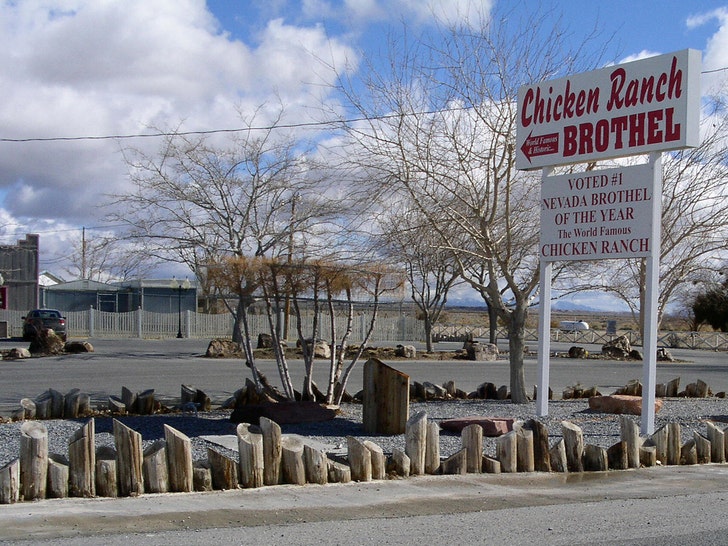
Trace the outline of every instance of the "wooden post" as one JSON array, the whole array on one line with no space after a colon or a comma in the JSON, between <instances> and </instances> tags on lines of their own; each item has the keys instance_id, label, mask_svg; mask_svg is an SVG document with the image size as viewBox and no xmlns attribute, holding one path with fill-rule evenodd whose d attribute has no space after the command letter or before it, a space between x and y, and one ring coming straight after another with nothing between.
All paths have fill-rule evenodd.
<instances>
[{"instance_id":1,"label":"wooden post","mask_svg":"<svg viewBox=\"0 0 728 546\"><path fill-rule=\"evenodd\" d=\"M262 433L263 439L264 469L264 485L276 485L281 483L281 439L282 435L280 426L269 418L260 417L260 428Z\"/></svg>"},{"instance_id":2,"label":"wooden post","mask_svg":"<svg viewBox=\"0 0 728 546\"><path fill-rule=\"evenodd\" d=\"M649 467L655 466L657 461L657 450L656 446L643 444L640 448L640 461L642 466Z\"/></svg>"},{"instance_id":3,"label":"wooden post","mask_svg":"<svg viewBox=\"0 0 728 546\"><path fill-rule=\"evenodd\" d=\"M125 404L117 397L113 396L109 396L108 401L108 405L109 411L113 414L117 414L122 415L127 413L127 409Z\"/></svg>"},{"instance_id":4,"label":"wooden post","mask_svg":"<svg viewBox=\"0 0 728 546\"><path fill-rule=\"evenodd\" d=\"M34 401L29 398L24 398L20 400L20 405L23 411L23 420L30 419L36 419L36 405Z\"/></svg>"},{"instance_id":5,"label":"wooden post","mask_svg":"<svg viewBox=\"0 0 728 546\"><path fill-rule=\"evenodd\" d=\"M96 483L96 491L99 496L113 498L118 496L116 461L116 452L113 448L107 447L103 447L98 449L95 457L96 461L95 475Z\"/></svg>"},{"instance_id":6,"label":"wooden post","mask_svg":"<svg viewBox=\"0 0 728 546\"><path fill-rule=\"evenodd\" d=\"M505 473L517 472L517 446L516 431L512 430L496 439L496 448L497 458L501 465L501 471Z\"/></svg>"},{"instance_id":7,"label":"wooden post","mask_svg":"<svg viewBox=\"0 0 728 546\"><path fill-rule=\"evenodd\" d=\"M386 457L381 447L372 441L365 440L363 443L368 450L370 451L372 471L372 480L382 480L386 479Z\"/></svg>"},{"instance_id":8,"label":"wooden post","mask_svg":"<svg viewBox=\"0 0 728 546\"><path fill-rule=\"evenodd\" d=\"M193 475L193 489L197 492L213 491L211 470L207 461L197 461L193 466L192 477Z\"/></svg>"},{"instance_id":9,"label":"wooden post","mask_svg":"<svg viewBox=\"0 0 728 546\"><path fill-rule=\"evenodd\" d=\"M441 464L441 472L446 475L467 474L468 460L467 448L462 448L462 449L444 460Z\"/></svg>"},{"instance_id":10,"label":"wooden post","mask_svg":"<svg viewBox=\"0 0 728 546\"><path fill-rule=\"evenodd\" d=\"M210 448L208 448L207 453L211 472L212 488L218 490L230 490L238 488L238 475L237 470L238 462Z\"/></svg>"},{"instance_id":11,"label":"wooden post","mask_svg":"<svg viewBox=\"0 0 728 546\"><path fill-rule=\"evenodd\" d=\"M483 445L483 428L478 424L471 424L462 429L461 436L462 445L466 452L467 459L466 464L467 473L481 473L482 467Z\"/></svg>"},{"instance_id":12,"label":"wooden post","mask_svg":"<svg viewBox=\"0 0 728 546\"><path fill-rule=\"evenodd\" d=\"M137 413L137 394L133 392L125 386L122 386L121 393L121 401L125 407L127 412L132 413Z\"/></svg>"},{"instance_id":13,"label":"wooden post","mask_svg":"<svg viewBox=\"0 0 728 546\"><path fill-rule=\"evenodd\" d=\"M608 455L607 450L599 446L588 444L584 447L583 465L584 471L605 471L609 469L608 460Z\"/></svg>"},{"instance_id":14,"label":"wooden post","mask_svg":"<svg viewBox=\"0 0 728 546\"><path fill-rule=\"evenodd\" d=\"M551 470L555 472L568 472L568 468L565 444L563 438L561 438L553 445L549 452L550 460Z\"/></svg>"},{"instance_id":15,"label":"wooden post","mask_svg":"<svg viewBox=\"0 0 728 546\"><path fill-rule=\"evenodd\" d=\"M92 417L84 426L76 430L69 440L69 495L75 497L84 497L88 498L96 496L95 479L96 456L95 451L95 422Z\"/></svg>"},{"instance_id":16,"label":"wooden post","mask_svg":"<svg viewBox=\"0 0 728 546\"><path fill-rule=\"evenodd\" d=\"M350 467L341 463L329 459L328 464L328 481L332 483L347 483L351 482L351 471Z\"/></svg>"},{"instance_id":17,"label":"wooden post","mask_svg":"<svg viewBox=\"0 0 728 546\"><path fill-rule=\"evenodd\" d=\"M310 445L304 444L303 456L306 476L306 481L310 483L320 484L322 485L328 483L328 458L325 451L311 447Z\"/></svg>"},{"instance_id":18,"label":"wooden post","mask_svg":"<svg viewBox=\"0 0 728 546\"><path fill-rule=\"evenodd\" d=\"M169 483L171 492L190 492L194 490L193 464L191 450L191 440L185 435L166 424L165 423L164 428L167 451Z\"/></svg>"},{"instance_id":19,"label":"wooden post","mask_svg":"<svg viewBox=\"0 0 728 546\"><path fill-rule=\"evenodd\" d=\"M145 491L151 493L165 493L169 491L169 478L167 457L166 450L166 442L163 440L157 440L145 449L143 455L143 475Z\"/></svg>"},{"instance_id":20,"label":"wooden post","mask_svg":"<svg viewBox=\"0 0 728 546\"><path fill-rule=\"evenodd\" d=\"M541 472L551 472L548 432L546 425L539 421L534 419L530 419L525 423L525 427L533 432L533 444L534 470Z\"/></svg>"},{"instance_id":21,"label":"wooden post","mask_svg":"<svg viewBox=\"0 0 728 546\"><path fill-rule=\"evenodd\" d=\"M392 454L392 465L394 473L401 477L406 478L410 476L411 461L404 451L398 448L394 448ZM439 460L438 462L438 471L439 469Z\"/></svg>"},{"instance_id":22,"label":"wooden post","mask_svg":"<svg viewBox=\"0 0 728 546\"><path fill-rule=\"evenodd\" d=\"M372 480L372 470L371 453L367 447L359 440L351 436L347 436L348 454L348 458L351 471L351 479L355 481L367 482Z\"/></svg>"},{"instance_id":23,"label":"wooden post","mask_svg":"<svg viewBox=\"0 0 728 546\"><path fill-rule=\"evenodd\" d=\"M81 392L79 388L75 388L70 391L64 396L64 410L63 414L66 419L75 418L79 417L80 397Z\"/></svg>"},{"instance_id":24,"label":"wooden post","mask_svg":"<svg viewBox=\"0 0 728 546\"><path fill-rule=\"evenodd\" d=\"M611 446L607 451L608 463L608 468L616 470L625 470L629 468L627 454L627 445L625 441L619 441Z\"/></svg>"},{"instance_id":25,"label":"wooden post","mask_svg":"<svg viewBox=\"0 0 728 546\"><path fill-rule=\"evenodd\" d=\"M282 482L295 485L304 485L306 482L305 467L303 460L303 443L298 439L288 436L281 437L281 458Z\"/></svg>"},{"instance_id":26,"label":"wooden post","mask_svg":"<svg viewBox=\"0 0 728 546\"><path fill-rule=\"evenodd\" d=\"M654 445L656 449L656 459L663 465L667 465L668 437L669 432L666 425L661 427L652 434L649 439L652 445Z\"/></svg>"},{"instance_id":27,"label":"wooden post","mask_svg":"<svg viewBox=\"0 0 728 546\"><path fill-rule=\"evenodd\" d=\"M483 472L491 474L501 474L501 466L500 462L496 459L487 456L483 456L482 464Z\"/></svg>"},{"instance_id":28,"label":"wooden post","mask_svg":"<svg viewBox=\"0 0 728 546\"><path fill-rule=\"evenodd\" d=\"M698 432L694 430L693 437L695 443L696 453L696 460L697 464L706 464L711 462L711 445L710 440L706 438Z\"/></svg>"},{"instance_id":29,"label":"wooden post","mask_svg":"<svg viewBox=\"0 0 728 546\"><path fill-rule=\"evenodd\" d=\"M639 428L636 422L626 415L621 415L620 420L621 440L626 441L628 464L630 468L639 468L640 462L639 449L641 445L640 434Z\"/></svg>"},{"instance_id":30,"label":"wooden post","mask_svg":"<svg viewBox=\"0 0 728 546\"><path fill-rule=\"evenodd\" d=\"M410 475L422 475L425 470L426 444L427 428L427 412L421 411L412 416L406 423L405 440L405 452L411 460L411 464Z\"/></svg>"},{"instance_id":31,"label":"wooden post","mask_svg":"<svg viewBox=\"0 0 728 546\"><path fill-rule=\"evenodd\" d=\"M113 432L117 454L118 492L119 496L137 496L143 494L144 490L143 479L143 450L141 434L128 427L114 418L113 423Z\"/></svg>"},{"instance_id":32,"label":"wooden post","mask_svg":"<svg viewBox=\"0 0 728 546\"><path fill-rule=\"evenodd\" d=\"M711 445L711 462L716 463L724 463L726 459L725 454L725 436L722 430L713 423L709 421L706 423L707 431L707 437L710 441Z\"/></svg>"},{"instance_id":33,"label":"wooden post","mask_svg":"<svg viewBox=\"0 0 728 546\"><path fill-rule=\"evenodd\" d=\"M680 464L683 465L692 465L697 464L697 459L696 444L694 439L690 439L681 447Z\"/></svg>"},{"instance_id":34,"label":"wooden post","mask_svg":"<svg viewBox=\"0 0 728 546\"><path fill-rule=\"evenodd\" d=\"M440 426L435 422L430 421L427 425L426 435L425 458L425 473L430 474L436 474L439 472L440 460Z\"/></svg>"},{"instance_id":35,"label":"wooden post","mask_svg":"<svg viewBox=\"0 0 728 546\"><path fill-rule=\"evenodd\" d=\"M667 465L676 465L680 464L681 452L681 425L677 422L667 424L668 432L668 438L667 461Z\"/></svg>"},{"instance_id":36,"label":"wooden post","mask_svg":"<svg viewBox=\"0 0 728 546\"><path fill-rule=\"evenodd\" d=\"M142 392L137 395L137 410L140 415L150 415L154 413L155 398L154 396L155 392L154 389L149 389Z\"/></svg>"},{"instance_id":37,"label":"wooden post","mask_svg":"<svg viewBox=\"0 0 728 546\"><path fill-rule=\"evenodd\" d=\"M582 458L584 450L583 434L581 428L567 421L562 421L562 432L566 453L568 472L583 472L583 463Z\"/></svg>"},{"instance_id":38,"label":"wooden post","mask_svg":"<svg viewBox=\"0 0 728 546\"><path fill-rule=\"evenodd\" d=\"M10 462L0 469L0 504L10 504L18 502L20 495L20 459L15 459Z\"/></svg>"},{"instance_id":39,"label":"wooden post","mask_svg":"<svg viewBox=\"0 0 728 546\"><path fill-rule=\"evenodd\" d=\"M28 421L21 426L20 451L20 475L22 495L25 500L43 499L46 495L48 460L48 435L46 427L37 421Z\"/></svg>"},{"instance_id":40,"label":"wooden post","mask_svg":"<svg viewBox=\"0 0 728 546\"><path fill-rule=\"evenodd\" d=\"M535 472L534 446L533 431L520 426L516 431L517 457L517 472Z\"/></svg>"},{"instance_id":41,"label":"wooden post","mask_svg":"<svg viewBox=\"0 0 728 546\"><path fill-rule=\"evenodd\" d=\"M249 430L250 425L246 423L242 423L237 426L236 434L237 433L239 456L239 476L241 485L246 488L252 488L261 487L264 483L264 460L263 437L261 434L254 433Z\"/></svg>"},{"instance_id":42,"label":"wooden post","mask_svg":"<svg viewBox=\"0 0 728 546\"><path fill-rule=\"evenodd\" d=\"M49 455L48 468L47 498L64 498L68 497L69 489L69 468L67 459L59 455Z\"/></svg>"},{"instance_id":43,"label":"wooden post","mask_svg":"<svg viewBox=\"0 0 728 546\"><path fill-rule=\"evenodd\" d=\"M370 358L364 365L363 425L365 432L392 435L404 433L409 415L409 376L386 365L376 358Z\"/></svg>"}]
</instances>

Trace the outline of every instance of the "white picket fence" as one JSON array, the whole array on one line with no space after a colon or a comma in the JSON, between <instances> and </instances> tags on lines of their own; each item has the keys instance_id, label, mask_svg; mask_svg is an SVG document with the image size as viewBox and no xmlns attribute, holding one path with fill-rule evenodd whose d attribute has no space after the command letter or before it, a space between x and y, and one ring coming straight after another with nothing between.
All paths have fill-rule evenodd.
<instances>
[{"instance_id":1,"label":"white picket fence","mask_svg":"<svg viewBox=\"0 0 728 546\"><path fill-rule=\"evenodd\" d=\"M208 339L231 336L233 325L231 314L206 314L188 311L181 313L156 313L140 310L124 313L113 313L90 309L86 311L66 313L68 337L73 338L124 338L161 339L174 337L181 333L184 338ZM424 325L411 314L387 311L378 315L371 343L406 342L424 342ZM658 345L663 347L728 351L728 334L719 332L659 332ZM602 344L617 336L601 330L576 331L567 333L557 329L551 329L551 340L579 344ZM437 325L433 332L435 339L459 341L467 338L478 339L489 339L488 328L477 327ZM0 310L0 324L5 323L8 337L20 337L22 333L22 318L25 313L21 311ZM366 312L359 312L355 317L350 343L359 343L364 339L371 315ZM266 314L249 314L249 322L253 339L257 339L258 334L270 332L268 320ZM321 313L319 338L329 339L331 322L327 313ZM642 342L638 331L619 331L616 335L626 335L632 345L641 346ZM336 316L337 339L341 337L346 327L346 316ZM295 315L289 317L289 339L297 339L297 324ZM526 329L526 342L538 341L538 330ZM498 339L503 340L508 338L507 331L501 328L498 332ZM308 323L303 326L304 335L310 333L312 326Z\"/></svg>"}]
</instances>

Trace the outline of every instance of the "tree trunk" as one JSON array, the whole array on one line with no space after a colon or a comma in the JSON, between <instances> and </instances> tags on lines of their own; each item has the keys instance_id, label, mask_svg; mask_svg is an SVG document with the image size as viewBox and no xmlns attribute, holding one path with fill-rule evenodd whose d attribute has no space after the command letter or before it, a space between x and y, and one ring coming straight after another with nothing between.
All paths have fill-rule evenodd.
<instances>
[{"instance_id":1,"label":"tree trunk","mask_svg":"<svg viewBox=\"0 0 728 546\"><path fill-rule=\"evenodd\" d=\"M425 313L424 320L424 329L426 348L426 353L431 353L434 351L432 335L432 328L433 326L431 317L429 313Z\"/></svg>"},{"instance_id":2,"label":"tree trunk","mask_svg":"<svg viewBox=\"0 0 728 546\"><path fill-rule=\"evenodd\" d=\"M519 404L524 404L528 402L528 397L526 392L524 366L525 334L525 325L527 314L526 302L518 302L516 306L510 313L510 321L508 326L509 336L510 385L511 393L511 402Z\"/></svg>"}]
</instances>

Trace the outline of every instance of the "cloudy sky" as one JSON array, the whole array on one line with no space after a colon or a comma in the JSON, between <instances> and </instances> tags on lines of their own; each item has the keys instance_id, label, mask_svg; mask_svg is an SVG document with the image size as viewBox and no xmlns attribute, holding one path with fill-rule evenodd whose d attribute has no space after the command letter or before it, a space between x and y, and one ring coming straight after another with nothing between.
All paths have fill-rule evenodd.
<instances>
[{"instance_id":1,"label":"cloudy sky","mask_svg":"<svg viewBox=\"0 0 728 546\"><path fill-rule=\"evenodd\" d=\"M410 31L431 27L434 17L463 20L488 10L497 0L249 0L0 0L0 244L10 244L30 231L41 235L41 267L62 274L64 256L85 227L90 238L114 229L103 224L100 207L109 192L120 192L129 185L121 149L128 146L155 149L158 138L84 138L150 134L172 128L189 131L239 128L238 110L249 111L267 101L283 101L294 121L311 121L311 106L338 100L329 87L337 70L354 74L370 61L376 64L389 36L401 33L403 21ZM611 42L605 59L614 62L689 48L702 50L705 75L704 88L727 75L728 45L728 2L700 0L622 1L553 0L553 7L576 37L596 26ZM540 3L526 1L518 8L527 12Z\"/></svg>"}]
</instances>

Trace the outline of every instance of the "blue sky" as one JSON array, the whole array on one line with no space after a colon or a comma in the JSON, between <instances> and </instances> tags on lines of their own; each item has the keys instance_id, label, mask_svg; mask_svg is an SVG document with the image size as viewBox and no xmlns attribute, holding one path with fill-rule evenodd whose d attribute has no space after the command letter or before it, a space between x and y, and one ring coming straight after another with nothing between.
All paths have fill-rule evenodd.
<instances>
[{"instance_id":1,"label":"blue sky","mask_svg":"<svg viewBox=\"0 0 728 546\"><path fill-rule=\"evenodd\" d=\"M691 47L703 52L704 70L728 68L728 0L599 1L581 0L542 1L468 0L299 0L228 1L224 0L26 0L19 2L0 0L0 134L1 139L28 139L135 134L157 128L213 129L238 127L236 110L248 111L278 96L294 106L291 116L303 115L314 102L338 101L330 89L334 74L316 63L316 58L356 76L367 60L377 63L389 37L398 35L405 24L411 37L434 29L434 16L458 21L508 9L527 19L536 13L550 12L576 41L596 27L602 42L609 40L603 56L604 62L617 62ZM64 256L86 226L88 236L114 232L103 224L99 206L109 191L122 191L130 185L117 141L62 141L0 142L0 243L12 243L29 231L41 234L41 266L63 275ZM727 77L728 71L719 71L705 77L706 88ZM152 152L157 144L149 139L130 143Z\"/></svg>"}]
</instances>

